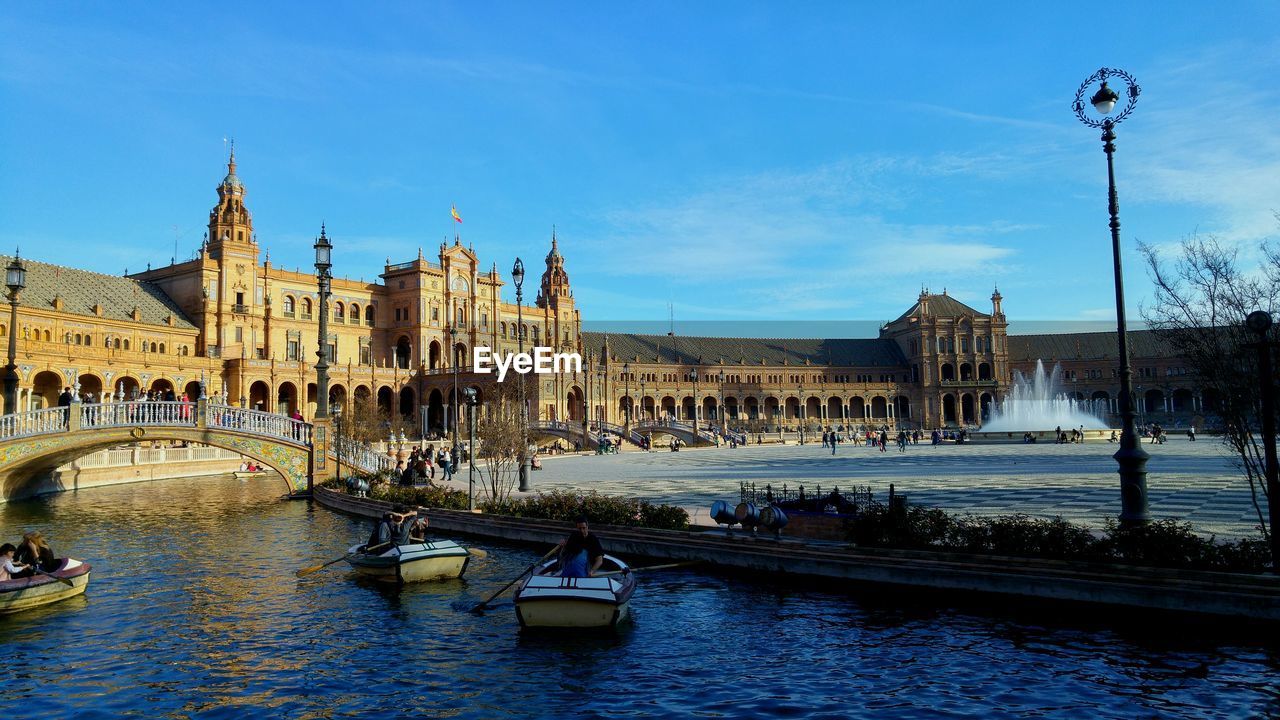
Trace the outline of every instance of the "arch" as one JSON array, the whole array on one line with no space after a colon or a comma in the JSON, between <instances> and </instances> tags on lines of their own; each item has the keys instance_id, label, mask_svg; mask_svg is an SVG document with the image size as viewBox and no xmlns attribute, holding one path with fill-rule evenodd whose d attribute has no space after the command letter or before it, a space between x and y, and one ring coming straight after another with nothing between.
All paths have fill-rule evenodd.
<instances>
[{"instance_id":1,"label":"arch","mask_svg":"<svg viewBox=\"0 0 1280 720\"><path fill-rule=\"evenodd\" d=\"M800 420L801 405L798 398L793 396L786 398L783 408L783 419L788 420Z\"/></svg>"},{"instance_id":2,"label":"arch","mask_svg":"<svg viewBox=\"0 0 1280 720\"><path fill-rule=\"evenodd\" d=\"M978 364L978 380L982 381L985 380L992 380L991 364L984 362Z\"/></svg>"},{"instance_id":3,"label":"arch","mask_svg":"<svg viewBox=\"0 0 1280 720\"><path fill-rule=\"evenodd\" d=\"M100 401L103 391L104 384L101 378L97 375L93 373L83 373L78 376L77 381L79 385L78 390L82 397L88 396L95 402Z\"/></svg>"},{"instance_id":4,"label":"arch","mask_svg":"<svg viewBox=\"0 0 1280 720\"><path fill-rule=\"evenodd\" d=\"M826 404L827 417L828 421L835 422L844 420L843 411L843 403L839 397L829 397Z\"/></svg>"},{"instance_id":5,"label":"arch","mask_svg":"<svg viewBox=\"0 0 1280 720\"><path fill-rule=\"evenodd\" d=\"M395 347L395 366L401 369L409 369L412 355L412 347L410 339L407 335L402 335L397 341Z\"/></svg>"},{"instance_id":6,"label":"arch","mask_svg":"<svg viewBox=\"0 0 1280 720\"><path fill-rule=\"evenodd\" d=\"M165 378L157 378L152 383L148 391L157 395L162 398L166 397L170 393L174 393L175 389L173 383L169 380Z\"/></svg>"},{"instance_id":7,"label":"arch","mask_svg":"<svg viewBox=\"0 0 1280 720\"><path fill-rule=\"evenodd\" d=\"M331 413L339 407L343 413L347 410L347 394L346 387L338 383L330 385L329 392L329 407Z\"/></svg>"},{"instance_id":8,"label":"arch","mask_svg":"<svg viewBox=\"0 0 1280 720\"><path fill-rule=\"evenodd\" d=\"M717 398L711 394L702 399L701 416L703 420L712 421L721 421Z\"/></svg>"},{"instance_id":9,"label":"arch","mask_svg":"<svg viewBox=\"0 0 1280 720\"><path fill-rule=\"evenodd\" d=\"M874 419L888 419L888 401L886 397L880 396L873 396L870 405L871 417Z\"/></svg>"},{"instance_id":10,"label":"arch","mask_svg":"<svg viewBox=\"0 0 1280 720\"><path fill-rule=\"evenodd\" d=\"M413 388L409 386L401 387L399 394L398 413L403 418L410 419L414 417L416 410L416 396Z\"/></svg>"},{"instance_id":11,"label":"arch","mask_svg":"<svg viewBox=\"0 0 1280 720\"><path fill-rule=\"evenodd\" d=\"M583 419L584 405L584 398L583 391L576 385L569 389L566 395L567 411L567 417L572 422L581 422Z\"/></svg>"},{"instance_id":12,"label":"arch","mask_svg":"<svg viewBox=\"0 0 1280 720\"><path fill-rule=\"evenodd\" d=\"M1165 412L1164 404L1165 394L1159 389L1153 388L1146 391L1142 396L1143 404L1142 408L1145 413Z\"/></svg>"},{"instance_id":13,"label":"arch","mask_svg":"<svg viewBox=\"0 0 1280 720\"><path fill-rule=\"evenodd\" d=\"M56 407L64 384L63 378L55 372L49 371L41 371L34 376L32 386L32 399L33 409Z\"/></svg>"},{"instance_id":14,"label":"arch","mask_svg":"<svg viewBox=\"0 0 1280 720\"><path fill-rule=\"evenodd\" d=\"M271 393L269 383L259 380L251 383L249 388L248 401L248 408L263 411L271 411L270 397Z\"/></svg>"},{"instance_id":15,"label":"arch","mask_svg":"<svg viewBox=\"0 0 1280 720\"><path fill-rule=\"evenodd\" d=\"M821 403L818 397L810 396L805 401L805 407L804 418L806 422L821 422L822 418L821 413Z\"/></svg>"},{"instance_id":16,"label":"arch","mask_svg":"<svg viewBox=\"0 0 1280 720\"><path fill-rule=\"evenodd\" d=\"M668 395L661 398L661 417L658 419L676 419L676 402L673 396Z\"/></svg>"},{"instance_id":17,"label":"arch","mask_svg":"<svg viewBox=\"0 0 1280 720\"><path fill-rule=\"evenodd\" d=\"M964 424L971 424L975 422L975 403L973 395L966 393L961 396L961 419Z\"/></svg>"},{"instance_id":18,"label":"arch","mask_svg":"<svg viewBox=\"0 0 1280 720\"><path fill-rule=\"evenodd\" d=\"M198 401L201 393L200 386L200 381L196 380L187 382L184 388L184 392L188 401Z\"/></svg>"},{"instance_id":19,"label":"arch","mask_svg":"<svg viewBox=\"0 0 1280 720\"><path fill-rule=\"evenodd\" d=\"M459 368L464 368L470 365L467 347L465 343L459 342L453 346L453 366Z\"/></svg>"},{"instance_id":20,"label":"arch","mask_svg":"<svg viewBox=\"0 0 1280 720\"><path fill-rule=\"evenodd\" d=\"M282 414L291 415L296 410L301 411L298 402L298 388L293 382L288 381L280 383L277 389L277 394L276 411Z\"/></svg>"},{"instance_id":21,"label":"arch","mask_svg":"<svg viewBox=\"0 0 1280 720\"><path fill-rule=\"evenodd\" d=\"M375 306L371 303L365 307L364 313L366 325L373 326L375 317Z\"/></svg>"},{"instance_id":22,"label":"arch","mask_svg":"<svg viewBox=\"0 0 1280 720\"><path fill-rule=\"evenodd\" d=\"M736 421L741 419L740 405L737 398L731 396L725 398L724 414L726 421Z\"/></svg>"},{"instance_id":23,"label":"arch","mask_svg":"<svg viewBox=\"0 0 1280 720\"><path fill-rule=\"evenodd\" d=\"M752 421L760 419L760 405L759 401L756 397L752 396L746 398L744 403L747 419Z\"/></svg>"},{"instance_id":24,"label":"arch","mask_svg":"<svg viewBox=\"0 0 1280 720\"><path fill-rule=\"evenodd\" d=\"M300 304L300 308L303 319L309 319L312 314L312 303L311 299L307 297L302 297Z\"/></svg>"},{"instance_id":25,"label":"arch","mask_svg":"<svg viewBox=\"0 0 1280 720\"><path fill-rule=\"evenodd\" d=\"M349 307L349 316L348 323L357 324L360 322L361 318L360 306L353 302Z\"/></svg>"},{"instance_id":26,"label":"arch","mask_svg":"<svg viewBox=\"0 0 1280 720\"><path fill-rule=\"evenodd\" d=\"M333 317L332 320L336 323L345 323L346 315L346 311L344 303L340 301L334 303Z\"/></svg>"},{"instance_id":27,"label":"arch","mask_svg":"<svg viewBox=\"0 0 1280 720\"><path fill-rule=\"evenodd\" d=\"M680 402L680 414L679 419L688 422L693 422L695 418L695 405L693 397L690 395L682 398Z\"/></svg>"},{"instance_id":28,"label":"arch","mask_svg":"<svg viewBox=\"0 0 1280 720\"><path fill-rule=\"evenodd\" d=\"M902 395L897 395L893 400L894 416L898 421L911 419L911 403L909 397Z\"/></svg>"},{"instance_id":29,"label":"arch","mask_svg":"<svg viewBox=\"0 0 1280 720\"><path fill-rule=\"evenodd\" d=\"M427 409L427 421L428 429L439 432L445 431L445 412L443 396L440 389L432 389L428 396Z\"/></svg>"},{"instance_id":30,"label":"arch","mask_svg":"<svg viewBox=\"0 0 1280 720\"><path fill-rule=\"evenodd\" d=\"M942 399L943 419L943 423L957 423L957 405L955 396L949 393L943 395Z\"/></svg>"},{"instance_id":31,"label":"arch","mask_svg":"<svg viewBox=\"0 0 1280 720\"><path fill-rule=\"evenodd\" d=\"M944 381L954 381L956 378L954 366L950 363L943 363L940 370L940 379Z\"/></svg>"},{"instance_id":32,"label":"arch","mask_svg":"<svg viewBox=\"0 0 1280 720\"><path fill-rule=\"evenodd\" d=\"M1180 388L1173 391L1171 397L1171 406L1172 412L1179 413L1190 412L1194 410L1193 395L1191 390L1184 388Z\"/></svg>"},{"instance_id":33,"label":"arch","mask_svg":"<svg viewBox=\"0 0 1280 720\"><path fill-rule=\"evenodd\" d=\"M429 346L429 358L428 367L433 370L441 368L441 358L442 348L440 342L436 340L432 340Z\"/></svg>"},{"instance_id":34,"label":"arch","mask_svg":"<svg viewBox=\"0 0 1280 720\"><path fill-rule=\"evenodd\" d=\"M395 397L395 393L391 387L384 385L377 390L377 406L379 414L387 419L391 418L394 411Z\"/></svg>"},{"instance_id":35,"label":"arch","mask_svg":"<svg viewBox=\"0 0 1280 720\"><path fill-rule=\"evenodd\" d=\"M959 369L959 379L962 381L970 381L974 379L973 374L973 368L971 364L966 362L960 364Z\"/></svg>"},{"instance_id":36,"label":"arch","mask_svg":"<svg viewBox=\"0 0 1280 720\"><path fill-rule=\"evenodd\" d=\"M283 310L286 316L293 317L296 312L296 299L291 295L286 294L283 299Z\"/></svg>"},{"instance_id":37,"label":"arch","mask_svg":"<svg viewBox=\"0 0 1280 720\"><path fill-rule=\"evenodd\" d=\"M356 386L352 394L353 398L353 406L358 406L366 408L369 406L372 397L370 388L362 384Z\"/></svg>"},{"instance_id":38,"label":"arch","mask_svg":"<svg viewBox=\"0 0 1280 720\"><path fill-rule=\"evenodd\" d=\"M864 398L860 397L854 397L849 400L849 417L852 419L865 419L867 416L867 408Z\"/></svg>"},{"instance_id":39,"label":"arch","mask_svg":"<svg viewBox=\"0 0 1280 720\"><path fill-rule=\"evenodd\" d=\"M979 415L981 422L985 423L991 416L994 406L994 397L989 393L984 392L979 395Z\"/></svg>"},{"instance_id":40,"label":"arch","mask_svg":"<svg viewBox=\"0 0 1280 720\"><path fill-rule=\"evenodd\" d=\"M634 419L635 415L633 411L633 407L636 403L634 396L628 396L624 395L618 399L617 412L619 417L623 419L624 423L629 422Z\"/></svg>"},{"instance_id":41,"label":"arch","mask_svg":"<svg viewBox=\"0 0 1280 720\"><path fill-rule=\"evenodd\" d=\"M141 386L139 380L129 375L120 376L116 381L116 389L118 398L122 394L123 400L131 400L136 398L141 391Z\"/></svg>"},{"instance_id":42,"label":"arch","mask_svg":"<svg viewBox=\"0 0 1280 720\"><path fill-rule=\"evenodd\" d=\"M778 398L770 396L765 399L764 406L765 419L771 422L774 422L780 419L780 404Z\"/></svg>"},{"instance_id":43,"label":"arch","mask_svg":"<svg viewBox=\"0 0 1280 720\"><path fill-rule=\"evenodd\" d=\"M166 344L162 342L162 343L159 344L159 351L157 351L161 354L166 354Z\"/></svg>"}]
</instances>

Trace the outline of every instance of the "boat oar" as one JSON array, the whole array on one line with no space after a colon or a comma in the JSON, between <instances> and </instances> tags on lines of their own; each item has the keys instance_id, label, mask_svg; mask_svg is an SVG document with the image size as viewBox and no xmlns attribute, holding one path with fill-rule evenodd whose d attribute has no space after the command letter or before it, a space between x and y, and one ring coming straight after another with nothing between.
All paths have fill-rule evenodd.
<instances>
[{"instance_id":1,"label":"boat oar","mask_svg":"<svg viewBox=\"0 0 1280 720\"><path fill-rule=\"evenodd\" d=\"M471 608L470 612L476 613L481 612L485 609L487 605L505 592L512 586L526 575L532 571L540 564L561 548L558 544L550 550L538 560L531 564L512 580L484 601Z\"/></svg>"},{"instance_id":2,"label":"boat oar","mask_svg":"<svg viewBox=\"0 0 1280 720\"><path fill-rule=\"evenodd\" d=\"M466 548L468 552L475 557L483 559L488 557L488 553L482 549L474 548Z\"/></svg>"},{"instance_id":3,"label":"boat oar","mask_svg":"<svg viewBox=\"0 0 1280 720\"><path fill-rule=\"evenodd\" d=\"M306 567L295 572L295 576L302 577L314 573L322 569L347 559L351 554L346 554L336 559L317 565ZM388 542L377 545L368 548L363 552L368 552L385 548L392 544Z\"/></svg>"},{"instance_id":4,"label":"boat oar","mask_svg":"<svg viewBox=\"0 0 1280 720\"><path fill-rule=\"evenodd\" d=\"M59 577L45 571L44 571L34 564L29 566L37 573L50 577L70 587L74 587L74 583L69 579Z\"/></svg>"},{"instance_id":5,"label":"boat oar","mask_svg":"<svg viewBox=\"0 0 1280 720\"><path fill-rule=\"evenodd\" d=\"M621 574L625 572L635 572L685 567L699 564L703 562L702 560L692 560L667 564L630 568L625 571L612 571L601 573L597 573L592 577L600 577Z\"/></svg>"}]
</instances>

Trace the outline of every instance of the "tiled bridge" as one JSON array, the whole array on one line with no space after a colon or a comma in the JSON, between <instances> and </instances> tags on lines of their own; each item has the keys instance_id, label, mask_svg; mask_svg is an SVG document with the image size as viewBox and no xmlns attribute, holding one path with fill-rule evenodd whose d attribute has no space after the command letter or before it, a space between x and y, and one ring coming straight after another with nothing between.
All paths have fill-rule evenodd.
<instances>
[{"instance_id":1,"label":"tiled bridge","mask_svg":"<svg viewBox=\"0 0 1280 720\"><path fill-rule=\"evenodd\" d=\"M315 425L276 414L206 402L176 402L154 401L101 404L80 404L0 416L0 498L20 497L23 486L38 476L83 455L119 445L145 441L185 441L219 447L239 453L277 471L285 479L292 494L306 493L312 479L318 481L332 476L336 470L335 448L326 425ZM373 471L387 467L389 458L348 442L343 444L343 465Z\"/></svg>"}]
</instances>

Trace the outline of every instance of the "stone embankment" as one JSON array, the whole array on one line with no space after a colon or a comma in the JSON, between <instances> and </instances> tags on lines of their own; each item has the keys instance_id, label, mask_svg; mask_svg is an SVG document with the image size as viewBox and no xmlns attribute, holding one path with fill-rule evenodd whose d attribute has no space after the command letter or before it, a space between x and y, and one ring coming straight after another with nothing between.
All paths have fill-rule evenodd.
<instances>
[{"instance_id":1,"label":"stone embankment","mask_svg":"<svg viewBox=\"0 0 1280 720\"><path fill-rule=\"evenodd\" d=\"M1280 621L1280 577L1150 568L1062 561L854 547L845 544L716 531L666 531L621 527L597 526L610 551L624 556L674 560L700 560L716 567L739 570L770 577L783 575L920 589L989 593L1015 598L1030 598L1095 605L1113 605L1248 620ZM431 525L436 531L548 546L561 540L571 528L570 523L486 515L464 511L432 510ZM378 517L391 504L317 487L313 498L323 506L355 516Z\"/></svg>"}]
</instances>

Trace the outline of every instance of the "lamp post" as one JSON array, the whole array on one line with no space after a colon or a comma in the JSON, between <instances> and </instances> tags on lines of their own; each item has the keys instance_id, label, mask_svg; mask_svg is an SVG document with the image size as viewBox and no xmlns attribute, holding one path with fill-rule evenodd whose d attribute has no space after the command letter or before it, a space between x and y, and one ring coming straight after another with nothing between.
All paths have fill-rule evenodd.
<instances>
[{"instance_id":1,"label":"lamp post","mask_svg":"<svg viewBox=\"0 0 1280 720\"><path fill-rule=\"evenodd\" d=\"M475 511L474 494L475 472L474 445L474 430L475 410L477 403L477 390L473 387L464 388L469 416L469 439L468 454L469 476L468 506L470 511Z\"/></svg>"},{"instance_id":2,"label":"lamp post","mask_svg":"<svg viewBox=\"0 0 1280 720\"><path fill-rule=\"evenodd\" d=\"M520 413L521 431L521 443L519 451L519 491L526 492L530 490L527 446L528 428L528 408L525 391L524 374L520 372L519 378ZM517 311L517 329L519 352L523 354L524 346L523 342L524 338L522 318L522 286L525 275L525 271L521 259L517 256L512 271L512 277L516 287Z\"/></svg>"},{"instance_id":3,"label":"lamp post","mask_svg":"<svg viewBox=\"0 0 1280 720\"><path fill-rule=\"evenodd\" d=\"M459 361L456 343L457 328L455 324L450 324L447 328L447 333L450 339L451 364L453 368L453 407L452 430L452 445L456 446L458 442L459 404L459 392L458 385Z\"/></svg>"},{"instance_id":4,"label":"lamp post","mask_svg":"<svg viewBox=\"0 0 1280 720\"><path fill-rule=\"evenodd\" d=\"M798 405L799 431L799 444L804 446L805 442L804 433L805 435L805 402L803 385L799 383L798 388L799 401Z\"/></svg>"},{"instance_id":5,"label":"lamp post","mask_svg":"<svg viewBox=\"0 0 1280 720\"><path fill-rule=\"evenodd\" d=\"M643 423L647 421L645 404L646 394L646 382L642 373L639 383L641 392L640 405L639 422Z\"/></svg>"},{"instance_id":6,"label":"lamp post","mask_svg":"<svg viewBox=\"0 0 1280 720\"><path fill-rule=\"evenodd\" d=\"M332 415L335 425L335 440L336 476L340 482L342 478L342 461L343 441L342 410L340 406L336 406L332 411Z\"/></svg>"},{"instance_id":7,"label":"lamp post","mask_svg":"<svg viewBox=\"0 0 1280 720\"><path fill-rule=\"evenodd\" d=\"M1273 572L1280 573L1280 538L1277 534L1280 520L1280 467L1277 458L1275 412L1275 388L1273 382L1272 354L1274 343L1268 341L1267 334L1273 323L1270 313L1259 310L1249 314L1246 319L1246 326L1257 335L1257 342L1252 344L1257 353L1261 403L1261 420L1265 462L1264 473L1269 503L1270 538Z\"/></svg>"},{"instance_id":8,"label":"lamp post","mask_svg":"<svg viewBox=\"0 0 1280 720\"><path fill-rule=\"evenodd\" d=\"M627 400L626 404L625 425L625 430L629 433L631 418L633 413L632 408L632 402L630 396L630 382L629 363L624 363L623 372L626 384L625 395Z\"/></svg>"},{"instance_id":9,"label":"lamp post","mask_svg":"<svg viewBox=\"0 0 1280 720\"><path fill-rule=\"evenodd\" d=\"M1078 89L1073 105L1076 116L1085 125L1102 130L1101 138L1107 159L1109 223L1112 243L1113 269L1116 302L1122 424L1120 447L1112 457L1117 461L1121 487L1121 522L1127 524L1145 523L1149 520L1145 465L1149 456L1141 447L1135 428L1135 409L1127 337L1118 212L1118 200L1115 183L1113 159L1115 134L1114 127L1131 114L1141 90L1133 77L1123 70L1103 68L1087 79ZM1121 110L1113 115L1119 95L1107 85L1107 78L1120 78L1127 86L1127 102ZM1085 115L1084 93L1098 81L1102 85L1089 101L1102 120L1097 120Z\"/></svg>"},{"instance_id":10,"label":"lamp post","mask_svg":"<svg viewBox=\"0 0 1280 720\"><path fill-rule=\"evenodd\" d=\"M322 230L314 245L315 255L315 265L318 277L319 301L318 311L319 317L318 344L316 369L317 377L317 407L314 420L324 420L328 418L328 337L328 308L330 292L332 245L326 234L323 222Z\"/></svg>"},{"instance_id":11,"label":"lamp post","mask_svg":"<svg viewBox=\"0 0 1280 720\"><path fill-rule=\"evenodd\" d=\"M699 402L697 386L698 384L698 371L696 366L692 371L691 376L692 377L694 406L693 411L693 431L694 441L696 444L698 437L698 418Z\"/></svg>"},{"instance_id":12,"label":"lamp post","mask_svg":"<svg viewBox=\"0 0 1280 720\"><path fill-rule=\"evenodd\" d=\"M719 390L719 404L717 410L720 423L720 431L721 435L727 437L728 425L728 418L725 407L724 400L724 392L725 374L722 369L718 374Z\"/></svg>"},{"instance_id":13,"label":"lamp post","mask_svg":"<svg viewBox=\"0 0 1280 720\"><path fill-rule=\"evenodd\" d=\"M25 287L26 267L15 250L15 256L6 268L6 285L9 291L9 300L11 307L7 364L5 369L4 388L5 414L12 414L16 412L19 379L16 364L17 332L19 294Z\"/></svg>"}]
</instances>

